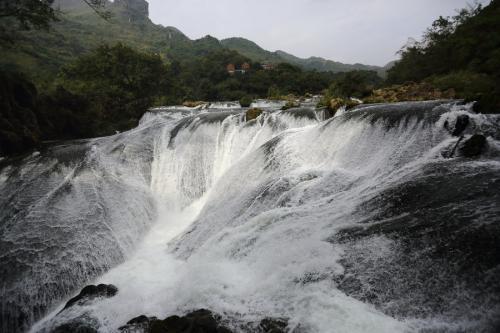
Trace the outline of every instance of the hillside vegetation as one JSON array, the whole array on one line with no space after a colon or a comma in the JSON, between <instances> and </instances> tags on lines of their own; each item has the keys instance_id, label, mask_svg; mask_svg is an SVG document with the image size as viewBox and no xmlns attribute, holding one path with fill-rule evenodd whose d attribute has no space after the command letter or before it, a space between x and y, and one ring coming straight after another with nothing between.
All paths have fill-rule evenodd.
<instances>
[{"instance_id":1,"label":"hillside vegetation","mask_svg":"<svg viewBox=\"0 0 500 333\"><path fill-rule=\"evenodd\" d=\"M300 67L306 70L314 70L322 72L330 71L335 73L352 71L357 70L364 70L375 71L379 73L379 75L384 76L387 69L382 67L359 64L347 64L325 59L320 57L300 58L283 51L279 51L271 52L264 49L252 41L242 38L229 38L221 41L222 45L230 49L238 52L256 61L271 63L275 63L286 62Z\"/></svg>"},{"instance_id":2,"label":"hillside vegetation","mask_svg":"<svg viewBox=\"0 0 500 333\"><path fill-rule=\"evenodd\" d=\"M493 0L487 7L477 6L464 9L452 17L441 17L437 19L424 35L422 40L407 46L401 50L401 60L394 65L388 72L388 84L403 84L409 81L417 82L421 81L443 91L453 90L455 97L479 101L478 110L495 113L500 112L500 0Z\"/></svg>"},{"instance_id":3,"label":"hillside vegetation","mask_svg":"<svg viewBox=\"0 0 500 333\"><path fill-rule=\"evenodd\" d=\"M51 26L48 30L35 27L26 31L21 25L18 30L11 31L16 37L13 42L0 43L2 55L0 61L2 80L0 92L0 155L15 154L37 146L43 141L110 135L136 126L143 113L151 106L182 103L186 101L247 100L271 96L278 97L291 94L321 93L338 75L330 72L305 71L299 67L284 63L277 63L272 70L264 70L259 62L226 48L216 39L210 36L193 41L174 28L155 25L148 19L148 3L142 0L116 0L112 3L104 2L103 12L98 15L84 3L76 0L60 0L51 8L61 8L61 15L45 17L44 27ZM226 67L230 64L239 69L246 65L245 72L230 73ZM31 4L48 6L52 1L28 0ZM1 23L12 26L15 21L14 17ZM111 18L103 19L109 11Z\"/></svg>"},{"instance_id":4,"label":"hillside vegetation","mask_svg":"<svg viewBox=\"0 0 500 333\"><path fill-rule=\"evenodd\" d=\"M195 40L190 39L177 29L154 24L148 17L147 2L143 0L120 0L113 2L105 1L106 7L112 15L108 20L104 20L80 0L57 0L53 6L60 9L59 21L53 23L49 31L39 30L22 31L16 35L16 44L6 50L2 50L1 67L15 67L40 84L49 84L62 66L104 44L124 43L141 51L157 53L167 62L178 61L191 61L212 52L228 49L235 51L255 62L279 64L285 61L306 70L328 71L337 72L359 69L379 70L381 68L361 65L346 65L332 61L302 60L282 52L270 52L260 48L257 44L242 38L232 38L221 41L210 36Z\"/></svg>"},{"instance_id":5,"label":"hillside vegetation","mask_svg":"<svg viewBox=\"0 0 500 333\"><path fill-rule=\"evenodd\" d=\"M301 59L282 52L270 52L245 39L235 38L220 41L210 36L192 41L176 28L155 25L148 19L148 3L143 0L94 1L103 7L91 8L80 0L27 0L23 2L11 2L12 6L38 5L38 11L22 10L22 17L13 16L0 19L0 156L20 153L40 145L41 141L81 138L113 134L136 126L143 113L151 106L178 104L189 101L241 100L247 106L255 98L279 98L290 95L324 94L321 105L330 109L332 116L341 104L353 105L352 97L370 102L388 102L442 98L463 98L469 100L479 100L478 109L484 112L499 112L500 80L500 0L494 0L486 7L469 8L450 18L439 18L425 34L422 41L405 47L401 52L401 60L393 64L385 81L380 77L380 69L362 65L354 67L317 58ZM272 62L272 69L260 66ZM309 66L314 70L305 70Z\"/></svg>"}]
</instances>

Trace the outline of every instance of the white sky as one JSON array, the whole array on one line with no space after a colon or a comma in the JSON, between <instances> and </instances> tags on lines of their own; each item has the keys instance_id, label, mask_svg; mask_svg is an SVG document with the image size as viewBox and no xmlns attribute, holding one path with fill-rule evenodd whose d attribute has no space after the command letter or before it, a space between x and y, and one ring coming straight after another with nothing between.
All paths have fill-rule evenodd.
<instances>
[{"instance_id":1,"label":"white sky","mask_svg":"<svg viewBox=\"0 0 500 333\"><path fill-rule=\"evenodd\" d=\"M446 16L455 14L455 10L464 7L475 0L280 0L147 0L150 4L150 17L155 23L178 28L189 37L194 39L209 35L221 39L229 37L242 37L252 40L269 51L282 50L301 57L318 56L346 63L360 63L376 65L383 65L396 58L395 54L406 42L409 37L419 38L424 30L440 15ZM485 5L490 0L479 0Z\"/></svg>"}]
</instances>

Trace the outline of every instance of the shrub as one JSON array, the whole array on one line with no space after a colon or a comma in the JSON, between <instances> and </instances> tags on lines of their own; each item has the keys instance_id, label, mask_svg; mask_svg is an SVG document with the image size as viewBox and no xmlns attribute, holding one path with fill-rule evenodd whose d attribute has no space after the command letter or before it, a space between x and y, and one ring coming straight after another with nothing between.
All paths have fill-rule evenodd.
<instances>
[{"instance_id":1,"label":"shrub","mask_svg":"<svg viewBox=\"0 0 500 333\"><path fill-rule=\"evenodd\" d=\"M240 105L243 107L250 107L250 106L253 101L253 99L251 97L247 96L243 96L239 101Z\"/></svg>"}]
</instances>

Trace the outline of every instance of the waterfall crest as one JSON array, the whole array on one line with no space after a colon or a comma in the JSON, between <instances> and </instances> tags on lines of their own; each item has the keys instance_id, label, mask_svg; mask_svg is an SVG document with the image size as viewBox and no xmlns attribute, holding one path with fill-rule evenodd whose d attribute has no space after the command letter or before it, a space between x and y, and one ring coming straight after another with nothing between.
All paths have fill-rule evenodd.
<instances>
[{"instance_id":1,"label":"waterfall crest","mask_svg":"<svg viewBox=\"0 0 500 333\"><path fill-rule=\"evenodd\" d=\"M87 320L102 332L114 332L131 318L143 314L160 317L206 307L222 315L233 329L269 316L288 319L289 328L309 332L358 332L417 331L423 329L456 331L494 328L500 304L499 284L491 279L499 271L500 211L500 173L499 116L474 114L469 105L445 101L362 106L325 121L311 107L280 111L278 105L259 102L266 111L255 120L246 121L244 111L227 102L204 109L174 108L154 110L145 115L136 129L110 137L51 145L39 153L5 165L0 170L0 206L0 256L2 332L29 330L47 332L70 320ZM488 150L475 159L449 154L458 141L449 131L463 114L471 119L463 140L478 132L487 136ZM60 313L63 303L88 283L113 283L120 290L115 297Z\"/></svg>"}]
</instances>

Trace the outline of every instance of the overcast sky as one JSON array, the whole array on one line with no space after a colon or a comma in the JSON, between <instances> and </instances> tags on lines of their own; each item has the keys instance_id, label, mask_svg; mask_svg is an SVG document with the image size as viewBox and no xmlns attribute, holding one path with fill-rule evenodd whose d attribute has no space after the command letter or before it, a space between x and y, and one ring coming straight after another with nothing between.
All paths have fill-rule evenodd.
<instances>
[{"instance_id":1,"label":"overcast sky","mask_svg":"<svg viewBox=\"0 0 500 333\"><path fill-rule=\"evenodd\" d=\"M376 65L383 65L396 58L395 53L411 37L418 38L427 27L440 15L446 16L455 14L455 10L464 7L474 0L279 0L147 0L150 4L150 17L156 23L177 28L193 39L202 37L208 34L221 39L229 37L242 37L252 40L269 51L282 50L301 57L318 56L346 63L360 63ZM480 0L481 3L489 3L489 0Z\"/></svg>"}]
</instances>

